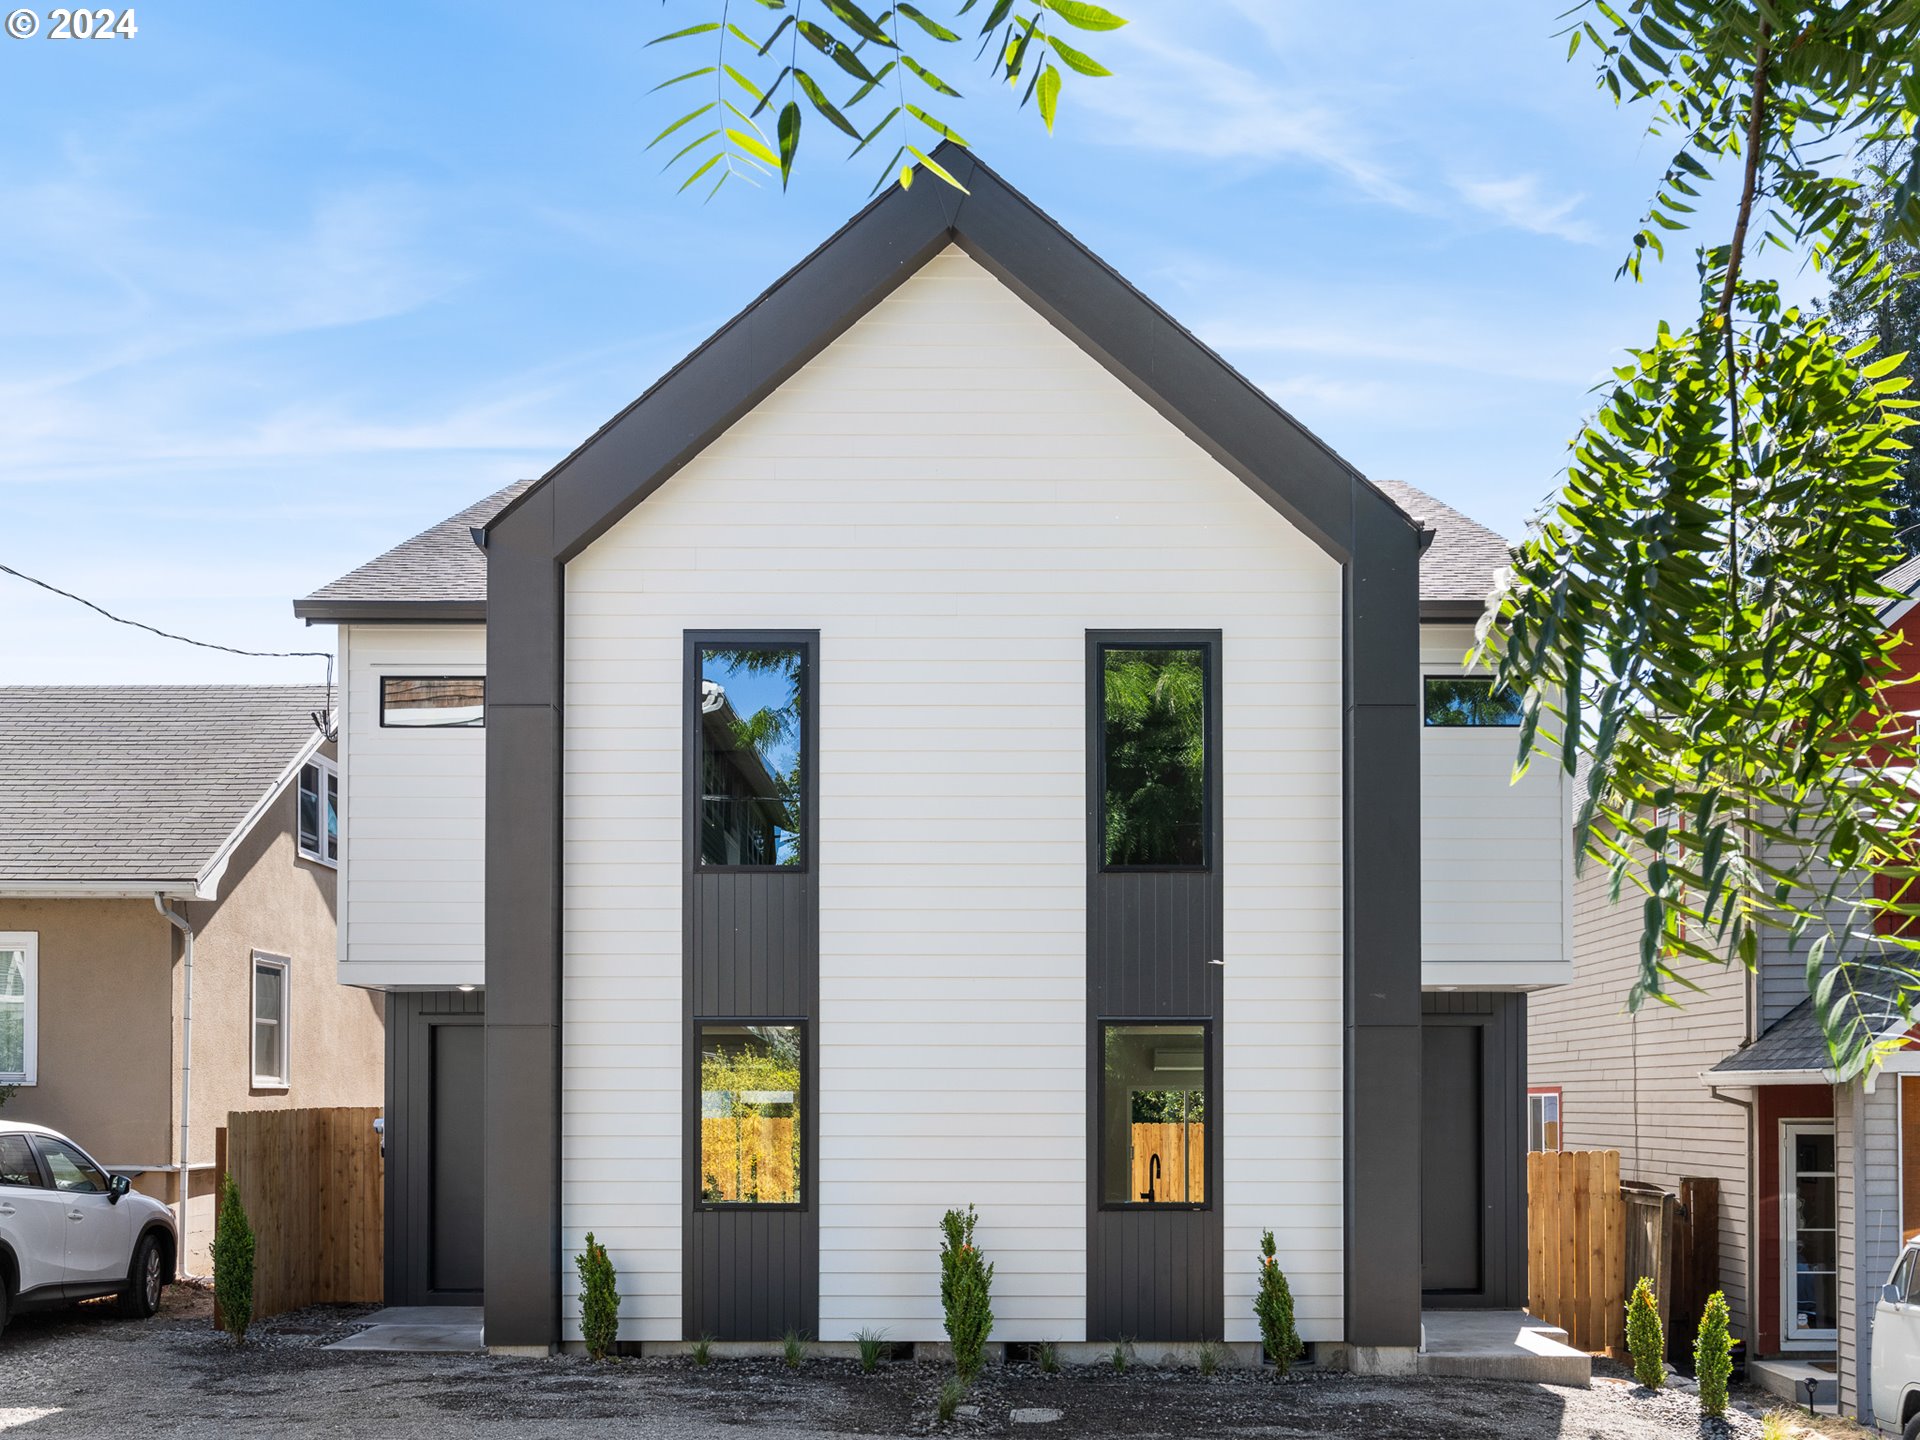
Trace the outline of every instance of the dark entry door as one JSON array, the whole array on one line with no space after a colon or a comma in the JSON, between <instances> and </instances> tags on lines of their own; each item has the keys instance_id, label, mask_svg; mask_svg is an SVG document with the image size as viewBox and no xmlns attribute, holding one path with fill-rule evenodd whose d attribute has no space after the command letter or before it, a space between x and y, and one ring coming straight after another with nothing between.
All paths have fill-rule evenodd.
<instances>
[{"instance_id":1,"label":"dark entry door","mask_svg":"<svg viewBox=\"0 0 1920 1440\"><path fill-rule=\"evenodd\" d=\"M1482 1026L1429 1024L1423 1028L1422 1143L1422 1290L1428 1294L1471 1293L1483 1290L1483 1185Z\"/></svg>"},{"instance_id":2,"label":"dark entry door","mask_svg":"<svg viewBox=\"0 0 1920 1440\"><path fill-rule=\"evenodd\" d=\"M430 1132L430 1195L429 1290L448 1300L467 1294L477 1299L482 1288L484 1107L478 1101L483 1092L484 1027L471 1024L445 1024L432 1026L432 1114Z\"/></svg>"}]
</instances>

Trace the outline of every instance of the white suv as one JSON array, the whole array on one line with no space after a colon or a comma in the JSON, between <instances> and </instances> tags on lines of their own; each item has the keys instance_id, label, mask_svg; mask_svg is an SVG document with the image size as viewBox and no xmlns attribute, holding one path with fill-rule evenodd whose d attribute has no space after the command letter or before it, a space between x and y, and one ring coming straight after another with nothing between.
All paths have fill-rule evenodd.
<instances>
[{"instance_id":1,"label":"white suv","mask_svg":"<svg viewBox=\"0 0 1920 1440\"><path fill-rule=\"evenodd\" d=\"M143 1318L157 1310L163 1286L172 1280L179 1243L173 1213L155 1199L132 1192L125 1176L110 1176L71 1140L45 1127L0 1119L0 1331L14 1312L112 1294L120 1295L123 1314Z\"/></svg>"}]
</instances>

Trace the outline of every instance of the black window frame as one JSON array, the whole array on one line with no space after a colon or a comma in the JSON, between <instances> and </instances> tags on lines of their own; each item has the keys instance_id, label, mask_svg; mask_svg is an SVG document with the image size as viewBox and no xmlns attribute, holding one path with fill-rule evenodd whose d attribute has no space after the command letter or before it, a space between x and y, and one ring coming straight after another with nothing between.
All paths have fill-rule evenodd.
<instances>
[{"instance_id":1,"label":"black window frame","mask_svg":"<svg viewBox=\"0 0 1920 1440\"><path fill-rule=\"evenodd\" d=\"M1470 730L1512 730L1520 728L1524 722L1524 703L1521 697L1515 696L1516 718L1510 723L1490 724L1439 724L1428 718L1427 694L1429 685L1435 681L1462 681L1486 685L1492 692L1495 682L1491 676L1459 673L1423 672L1421 682L1421 728L1441 731Z\"/></svg>"},{"instance_id":2,"label":"black window frame","mask_svg":"<svg viewBox=\"0 0 1920 1440\"><path fill-rule=\"evenodd\" d=\"M818 830L818 721L819 631L813 630L768 629L764 630L689 630L683 633L683 832L686 856L694 874L810 874L814 872ZM797 842L798 858L794 865L707 863L701 853L701 651L728 648L795 649L801 654L801 813ZM780 1023L762 1016L753 1023Z\"/></svg>"},{"instance_id":3,"label":"black window frame","mask_svg":"<svg viewBox=\"0 0 1920 1440\"><path fill-rule=\"evenodd\" d=\"M477 674L379 674L378 727L402 730L484 730L486 726L486 676L484 672ZM479 680L481 688L481 717L478 723L434 724L390 724L387 718L388 701L387 688L390 681L449 681L453 680Z\"/></svg>"},{"instance_id":4,"label":"black window frame","mask_svg":"<svg viewBox=\"0 0 1920 1440\"><path fill-rule=\"evenodd\" d=\"M699 1210L759 1213L806 1212L812 1209L811 1179L816 1136L811 1023L807 1018L795 1017L702 1015L692 1018L688 1045L687 1134L692 1137L694 1187L691 1193L692 1208ZM801 1199L795 1202L709 1201L700 1193L702 1092L700 1081L701 1033L706 1027L792 1027L799 1031L801 1090L798 1119L801 1133L800 1163L795 1174L795 1188ZM731 867L761 870L769 867Z\"/></svg>"},{"instance_id":5,"label":"black window frame","mask_svg":"<svg viewBox=\"0 0 1920 1440\"><path fill-rule=\"evenodd\" d=\"M1133 1201L1116 1202L1106 1198L1104 1153L1094 1155L1097 1209L1104 1212L1206 1212L1214 1209L1218 1191L1218 1163L1217 1122L1219 1097L1215 1055L1215 1020L1198 1016L1100 1016L1095 1019L1096 1073L1100 1077L1096 1097L1096 1145L1105 1146L1107 1134L1107 1089L1104 1076L1107 1033L1111 1026L1165 1028L1197 1026L1201 1028L1203 1093L1205 1102L1202 1178L1205 1198L1201 1202Z\"/></svg>"},{"instance_id":6,"label":"black window frame","mask_svg":"<svg viewBox=\"0 0 1920 1440\"><path fill-rule=\"evenodd\" d=\"M1087 631L1088 742L1093 758L1093 792L1088 799L1094 846L1093 858L1101 874L1206 874L1215 871L1220 848L1220 755L1222 732L1221 631L1191 630ZM1107 768L1105 713L1105 655L1112 650L1156 651L1190 649L1202 652L1204 706L1204 740L1201 831L1202 857L1199 864L1111 864L1106 860Z\"/></svg>"}]
</instances>

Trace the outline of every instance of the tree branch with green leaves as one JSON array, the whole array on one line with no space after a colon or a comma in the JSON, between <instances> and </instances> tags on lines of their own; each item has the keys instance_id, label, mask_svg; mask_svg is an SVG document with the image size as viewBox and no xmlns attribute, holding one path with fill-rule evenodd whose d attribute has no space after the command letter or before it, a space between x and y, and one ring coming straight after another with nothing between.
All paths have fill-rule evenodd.
<instances>
[{"instance_id":1,"label":"tree branch with green leaves","mask_svg":"<svg viewBox=\"0 0 1920 1440\"><path fill-rule=\"evenodd\" d=\"M812 113L844 137L851 159L878 144L896 143L873 185L874 193L895 180L907 188L921 168L955 188L965 187L929 154L941 141L968 142L936 112L964 96L933 67L955 74L946 57L969 42L963 31L975 28L973 64L985 61L989 77L1017 92L1021 108L1032 102L1049 133L1054 129L1066 71L1094 79L1111 72L1062 32L1110 32L1127 23L1118 14L1084 0L968 0L939 7L945 19L904 1L872 14L850 0L703 0L698 7L711 17L658 36L649 45L674 45L674 53L703 53L710 61L661 82L654 91L711 86L711 97L670 122L647 146L678 145L662 169L685 168L681 192L710 179L709 200L733 177L756 183L777 174L785 189L799 154L804 115Z\"/></svg>"}]
</instances>

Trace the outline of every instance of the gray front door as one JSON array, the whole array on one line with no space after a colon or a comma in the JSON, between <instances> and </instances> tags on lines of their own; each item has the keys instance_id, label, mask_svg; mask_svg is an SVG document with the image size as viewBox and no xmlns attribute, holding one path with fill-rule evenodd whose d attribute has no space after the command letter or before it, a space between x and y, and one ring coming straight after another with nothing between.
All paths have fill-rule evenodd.
<instances>
[{"instance_id":1,"label":"gray front door","mask_svg":"<svg viewBox=\"0 0 1920 1440\"><path fill-rule=\"evenodd\" d=\"M432 1027L431 1221L428 1289L441 1296L478 1295L482 1291L484 1107L477 1100L483 1094L484 1027L445 1024Z\"/></svg>"},{"instance_id":2,"label":"gray front door","mask_svg":"<svg viewBox=\"0 0 1920 1440\"><path fill-rule=\"evenodd\" d=\"M1427 1024L1422 1031L1422 1289L1427 1295L1470 1294L1483 1290L1483 1187L1482 1026Z\"/></svg>"}]
</instances>

